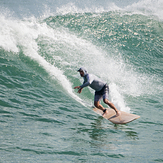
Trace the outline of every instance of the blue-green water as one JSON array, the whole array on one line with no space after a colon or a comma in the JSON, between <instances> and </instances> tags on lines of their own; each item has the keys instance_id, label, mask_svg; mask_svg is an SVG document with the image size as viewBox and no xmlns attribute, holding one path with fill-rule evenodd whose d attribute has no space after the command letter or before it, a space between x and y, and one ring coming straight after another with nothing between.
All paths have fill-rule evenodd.
<instances>
[{"instance_id":1,"label":"blue-green water","mask_svg":"<svg viewBox=\"0 0 163 163\"><path fill-rule=\"evenodd\" d=\"M88 1L79 2L73 1L62 1L56 2L50 1L42 2L37 0L25 2L18 0L16 1L0 1L0 8L0 109L0 162L80 162L114 162L118 163L135 162L163 162L163 101L162 97L163 93L163 19L162 15L163 7L163 2L159 1L132 1L127 5L127 1L118 5L118 1L113 2L99 1L94 2ZM109 83L110 91L110 100L115 104L118 109L128 112L140 115L140 118L126 125L115 125L96 114L92 110L94 92L90 88L85 88L81 94L77 94L73 87L81 84L82 80L76 70L83 65L90 73L93 73Z\"/></svg>"}]
</instances>

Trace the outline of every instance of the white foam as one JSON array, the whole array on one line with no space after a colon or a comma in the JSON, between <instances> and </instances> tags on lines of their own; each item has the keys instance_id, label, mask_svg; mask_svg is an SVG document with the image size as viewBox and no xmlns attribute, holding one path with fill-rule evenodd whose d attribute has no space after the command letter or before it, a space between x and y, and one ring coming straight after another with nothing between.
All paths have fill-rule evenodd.
<instances>
[{"instance_id":1,"label":"white foam","mask_svg":"<svg viewBox=\"0 0 163 163\"><path fill-rule=\"evenodd\" d=\"M131 12L145 15L150 16L155 16L161 20L163 20L163 1L161 0L141 0L136 3L133 3L133 4L126 7L125 8L126 11L131 11Z\"/></svg>"},{"instance_id":2,"label":"white foam","mask_svg":"<svg viewBox=\"0 0 163 163\"><path fill-rule=\"evenodd\" d=\"M75 13L100 13L104 12L113 11L121 10L121 8L120 8L114 3L111 2L110 4L108 1L107 5L104 6L106 7L102 6L97 6L93 5L90 7L80 8L75 5L76 4L69 2L71 3L66 4L61 7L57 7L56 12L56 13L60 15L60 14L63 15L70 13L72 14Z\"/></svg>"},{"instance_id":3,"label":"white foam","mask_svg":"<svg viewBox=\"0 0 163 163\"><path fill-rule=\"evenodd\" d=\"M117 7L119 6L112 2L107 2L104 6L104 4L100 6L96 6L92 5L88 8L89 7L81 8L77 7L74 3L70 3L72 2L66 4L61 7L57 7L56 12L56 14L60 15L64 15L69 13L73 14L74 13L100 13L112 11L116 11L119 12L119 11L123 14L127 12L127 14L140 14L150 16L155 16L161 20L163 20L163 1L161 0L140 0L140 1L132 3L132 4L127 6L121 7Z\"/></svg>"},{"instance_id":4,"label":"white foam","mask_svg":"<svg viewBox=\"0 0 163 163\"><path fill-rule=\"evenodd\" d=\"M12 20L8 20L2 16L0 18L1 19L0 28L0 46L7 51L11 51L15 53L19 53L19 49L18 46L21 46L23 51L25 55L36 61L53 77L58 80L63 87L72 97L83 105L85 105L79 97L73 93L71 84L67 78L60 69L52 65L48 62L41 56L38 53L38 46L36 40L41 35L47 36L51 38L55 35L55 31L47 27L46 23L41 24L37 23L37 21L33 18L29 21Z\"/></svg>"},{"instance_id":5,"label":"white foam","mask_svg":"<svg viewBox=\"0 0 163 163\"><path fill-rule=\"evenodd\" d=\"M126 112L130 112L130 108L127 106L126 105L124 101L124 100L123 96L119 93L120 91L119 92L118 87L115 83L111 83L109 86L110 90L110 96L111 100L114 104L118 110L125 111Z\"/></svg>"},{"instance_id":6,"label":"white foam","mask_svg":"<svg viewBox=\"0 0 163 163\"><path fill-rule=\"evenodd\" d=\"M4 17L6 16L0 15L0 21L1 19L0 24L0 46L4 49L8 51L12 51L17 53L20 50L17 47L17 43L15 42L17 42L14 36L13 35L14 31L15 32L12 25L12 20L8 20Z\"/></svg>"}]
</instances>

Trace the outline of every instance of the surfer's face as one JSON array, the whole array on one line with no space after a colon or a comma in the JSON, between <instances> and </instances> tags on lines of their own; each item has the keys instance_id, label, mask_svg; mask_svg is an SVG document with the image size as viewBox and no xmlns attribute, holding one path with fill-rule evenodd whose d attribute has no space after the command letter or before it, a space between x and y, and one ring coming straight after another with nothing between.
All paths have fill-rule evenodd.
<instances>
[{"instance_id":1,"label":"surfer's face","mask_svg":"<svg viewBox=\"0 0 163 163\"><path fill-rule=\"evenodd\" d=\"M84 72L82 71L80 71L80 76L83 77L84 77Z\"/></svg>"}]
</instances>

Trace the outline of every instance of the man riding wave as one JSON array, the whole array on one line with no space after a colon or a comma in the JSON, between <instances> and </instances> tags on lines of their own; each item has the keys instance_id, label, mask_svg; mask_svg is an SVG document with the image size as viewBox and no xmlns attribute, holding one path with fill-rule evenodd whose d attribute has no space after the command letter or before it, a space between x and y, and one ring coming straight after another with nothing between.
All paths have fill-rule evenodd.
<instances>
[{"instance_id":1,"label":"man riding wave","mask_svg":"<svg viewBox=\"0 0 163 163\"><path fill-rule=\"evenodd\" d=\"M103 111L103 116L108 113L108 110L103 107L100 103L101 99L103 98L104 103L111 107L111 108L115 110L116 114L116 116L119 116L121 114L119 110L115 107L113 103L112 103L108 100L109 92L109 87L106 83L101 80L96 76L92 74L88 74L85 68L81 67L78 71L79 72L81 77L83 77L84 81L82 85L81 86L77 86L73 88L76 89L78 89L78 93L81 93L84 87L90 86L91 88L95 90L94 103L95 107L96 107L101 110Z\"/></svg>"}]
</instances>

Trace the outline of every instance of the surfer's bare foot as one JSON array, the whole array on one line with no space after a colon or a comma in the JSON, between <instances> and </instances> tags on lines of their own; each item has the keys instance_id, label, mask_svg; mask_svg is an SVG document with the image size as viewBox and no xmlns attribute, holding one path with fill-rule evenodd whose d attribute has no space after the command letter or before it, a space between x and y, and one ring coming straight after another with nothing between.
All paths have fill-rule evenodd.
<instances>
[{"instance_id":1,"label":"surfer's bare foot","mask_svg":"<svg viewBox=\"0 0 163 163\"><path fill-rule=\"evenodd\" d=\"M103 112L103 116L102 114L103 118L108 112L108 110L106 108Z\"/></svg>"},{"instance_id":2,"label":"surfer's bare foot","mask_svg":"<svg viewBox=\"0 0 163 163\"><path fill-rule=\"evenodd\" d=\"M116 113L116 116L120 116L121 114L120 110L119 112L118 110Z\"/></svg>"}]
</instances>

